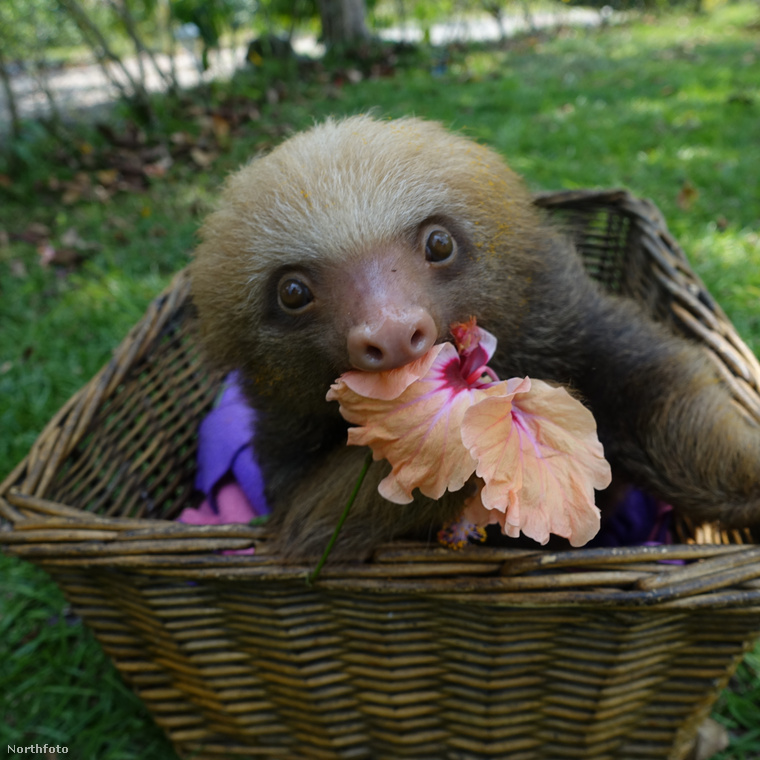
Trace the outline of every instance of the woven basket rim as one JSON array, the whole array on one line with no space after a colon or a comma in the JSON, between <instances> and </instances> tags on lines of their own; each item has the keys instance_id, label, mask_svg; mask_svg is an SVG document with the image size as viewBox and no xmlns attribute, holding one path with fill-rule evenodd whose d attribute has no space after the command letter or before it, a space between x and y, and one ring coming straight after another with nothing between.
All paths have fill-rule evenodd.
<instances>
[{"instance_id":1,"label":"woven basket rim","mask_svg":"<svg viewBox=\"0 0 760 760\"><path fill-rule=\"evenodd\" d=\"M509 606L685 609L718 608L746 615L760 611L760 545L679 545L608 547L559 551L470 546L458 551L409 540L398 540L378 548L369 563L327 564L314 585L317 589L359 593L408 594L491 605ZM198 526L151 518L100 517L44 499L26 496L11 488L0 500L0 515L14 525L12 530L0 531L0 545L8 553L33 562L46 569L99 568L188 581L225 580L303 583L305 589L313 565L284 565L267 547L270 534L265 526L240 525ZM239 552L254 547L254 555Z\"/></svg>"},{"instance_id":2,"label":"woven basket rim","mask_svg":"<svg viewBox=\"0 0 760 760\"><path fill-rule=\"evenodd\" d=\"M84 435L100 401L108 397L123 380L130 367L147 352L176 309L189 297L189 270L182 269L114 352L113 358L52 417L27 455L0 485L0 517L7 523L0 532L0 545L7 552L48 567L118 567L140 573L191 579L218 578L300 581L314 568L310 566L284 565L268 549L268 528L245 525L194 526L156 518L104 517L44 498L46 489L62 462ZM401 540L379 548L369 564L327 565L316 584L321 588L396 593L422 593L502 604L730 607L760 605L760 547L752 545L689 544L554 551L473 546L458 551ZM543 207L592 201L621 206L631 213L647 214L655 234L665 240L676 261L686 257L670 235L655 205L623 189L563 191L536 195L536 204ZM750 366L740 371L756 384L760 368ZM713 319L726 319L716 304ZM236 553L254 547L254 555Z\"/></svg>"}]
</instances>

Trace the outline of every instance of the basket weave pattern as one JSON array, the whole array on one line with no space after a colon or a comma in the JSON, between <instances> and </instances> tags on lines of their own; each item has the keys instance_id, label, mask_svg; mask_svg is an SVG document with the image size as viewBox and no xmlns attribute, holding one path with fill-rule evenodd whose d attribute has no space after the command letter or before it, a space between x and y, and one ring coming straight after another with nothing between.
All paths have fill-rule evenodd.
<instances>
[{"instance_id":1,"label":"basket weave pattern","mask_svg":"<svg viewBox=\"0 0 760 760\"><path fill-rule=\"evenodd\" d=\"M380 548L370 564L326 567L313 588L303 580L309 568L283 565L269 548L266 528L240 525L190 526L172 522L183 508L196 502L193 486L197 425L213 401L221 378L207 372L196 349L187 273L182 271L116 351L113 360L55 415L28 455L0 487L0 546L47 569L184 756L208 760L221 757L310 758L588 760L685 757L697 728L760 628L760 552L748 532L679 523L680 545L550 552L470 546L458 552L401 540ZM760 423L760 366L691 270L654 206L620 191L540 195L536 202L559 216L564 227L576 235L589 271L610 291L639 300L654 318L699 341L713 358L746 416ZM255 554L222 553L254 546Z\"/></svg>"}]
</instances>

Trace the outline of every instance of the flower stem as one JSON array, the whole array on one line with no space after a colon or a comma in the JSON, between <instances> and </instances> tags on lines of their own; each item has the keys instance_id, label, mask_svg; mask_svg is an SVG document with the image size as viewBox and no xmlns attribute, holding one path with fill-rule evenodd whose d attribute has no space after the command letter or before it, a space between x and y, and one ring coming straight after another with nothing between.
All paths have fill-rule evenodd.
<instances>
[{"instance_id":1,"label":"flower stem","mask_svg":"<svg viewBox=\"0 0 760 760\"><path fill-rule=\"evenodd\" d=\"M307 575L306 581L307 585L313 584L318 577L336 541L343 524L348 516L350 509L354 502L372 461L372 452L368 451L363 466L356 483L326 548L316 567L311 573Z\"/></svg>"}]
</instances>

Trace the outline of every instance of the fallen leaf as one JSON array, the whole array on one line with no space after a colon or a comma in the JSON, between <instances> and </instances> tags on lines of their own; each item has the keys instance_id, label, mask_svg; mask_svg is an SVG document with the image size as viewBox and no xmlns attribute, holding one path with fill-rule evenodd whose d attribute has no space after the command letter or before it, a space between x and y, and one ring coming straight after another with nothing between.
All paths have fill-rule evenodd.
<instances>
[{"instance_id":1,"label":"fallen leaf","mask_svg":"<svg viewBox=\"0 0 760 760\"><path fill-rule=\"evenodd\" d=\"M117 181L119 174L117 169L111 168L112 169L107 169L96 172L96 176L98 180L103 186L108 187L112 185Z\"/></svg>"},{"instance_id":2,"label":"fallen leaf","mask_svg":"<svg viewBox=\"0 0 760 760\"><path fill-rule=\"evenodd\" d=\"M171 143L179 147L184 146L190 145L194 144L195 138L191 136L188 132L178 131L171 134L169 138Z\"/></svg>"},{"instance_id":3,"label":"fallen leaf","mask_svg":"<svg viewBox=\"0 0 760 760\"><path fill-rule=\"evenodd\" d=\"M688 760L708 760L729 747L730 741L728 733L724 726L711 718L707 718L698 729L696 741Z\"/></svg>"},{"instance_id":4,"label":"fallen leaf","mask_svg":"<svg viewBox=\"0 0 760 760\"><path fill-rule=\"evenodd\" d=\"M66 205L72 205L81 199L91 188L92 183L89 175L83 172L79 172L75 176L73 180L63 183L64 192L61 200Z\"/></svg>"},{"instance_id":5,"label":"fallen leaf","mask_svg":"<svg viewBox=\"0 0 760 760\"><path fill-rule=\"evenodd\" d=\"M685 180L677 196L677 205L683 210L689 210L699 196L699 192L693 184L689 180Z\"/></svg>"},{"instance_id":6,"label":"fallen leaf","mask_svg":"<svg viewBox=\"0 0 760 760\"><path fill-rule=\"evenodd\" d=\"M92 195L94 199L103 204L107 203L111 198L113 194L113 189L108 189L102 185L96 184L92 190Z\"/></svg>"},{"instance_id":7,"label":"fallen leaf","mask_svg":"<svg viewBox=\"0 0 760 760\"><path fill-rule=\"evenodd\" d=\"M160 178L166 175L173 162L171 157L167 156L151 164L147 164L143 167L143 171L146 176L154 178Z\"/></svg>"},{"instance_id":8,"label":"fallen leaf","mask_svg":"<svg viewBox=\"0 0 760 760\"><path fill-rule=\"evenodd\" d=\"M201 168L206 168L212 164L217 157L216 153L205 151L197 147L191 148L190 154L193 161Z\"/></svg>"},{"instance_id":9,"label":"fallen leaf","mask_svg":"<svg viewBox=\"0 0 760 760\"><path fill-rule=\"evenodd\" d=\"M63 246L69 248L73 248L79 251L84 252L98 250L102 247L99 243L92 241L85 241L74 227L71 227L62 234L60 241Z\"/></svg>"},{"instance_id":10,"label":"fallen leaf","mask_svg":"<svg viewBox=\"0 0 760 760\"><path fill-rule=\"evenodd\" d=\"M131 228L131 224L125 219L115 215L113 215L108 217L106 221L109 226L115 229L125 231Z\"/></svg>"},{"instance_id":11,"label":"fallen leaf","mask_svg":"<svg viewBox=\"0 0 760 760\"><path fill-rule=\"evenodd\" d=\"M12 276L16 277L20 279L25 279L28 275L28 271L25 264L23 260L17 259L13 259L10 263L10 269Z\"/></svg>"},{"instance_id":12,"label":"fallen leaf","mask_svg":"<svg viewBox=\"0 0 760 760\"><path fill-rule=\"evenodd\" d=\"M50 237L51 233L50 228L45 224L37 222L33 222L28 225L20 237L26 242L33 243L41 242L42 240Z\"/></svg>"},{"instance_id":13,"label":"fallen leaf","mask_svg":"<svg viewBox=\"0 0 760 760\"><path fill-rule=\"evenodd\" d=\"M40 262L41 266L46 267L53 265L69 268L78 265L83 259L82 253L73 248L56 248L50 242L39 245L37 250L40 257Z\"/></svg>"},{"instance_id":14,"label":"fallen leaf","mask_svg":"<svg viewBox=\"0 0 760 760\"><path fill-rule=\"evenodd\" d=\"M212 114L212 119L211 123L213 132L218 142L225 144L229 139L231 126L229 120L218 114Z\"/></svg>"}]
</instances>

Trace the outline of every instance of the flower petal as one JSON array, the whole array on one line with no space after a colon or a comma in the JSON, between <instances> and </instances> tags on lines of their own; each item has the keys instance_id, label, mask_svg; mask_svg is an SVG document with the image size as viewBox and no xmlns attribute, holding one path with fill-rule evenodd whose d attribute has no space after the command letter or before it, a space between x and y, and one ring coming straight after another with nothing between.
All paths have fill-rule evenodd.
<instances>
[{"instance_id":1,"label":"flower petal","mask_svg":"<svg viewBox=\"0 0 760 760\"><path fill-rule=\"evenodd\" d=\"M573 546L583 545L598 532L600 514L594 503L594 489L603 489L610 483L611 473L596 435L596 426L591 412L562 388L553 387L541 381L509 380L509 394L484 399L472 407L463 418L462 440L478 462L476 473L486 481L480 495L483 507L500 512L499 521L505 534L512 535L519 531L541 543L547 543L550 532L567 538Z\"/></svg>"},{"instance_id":2,"label":"flower petal","mask_svg":"<svg viewBox=\"0 0 760 760\"><path fill-rule=\"evenodd\" d=\"M423 356L401 367L383 372L370 372L355 370L344 373L336 382L342 382L357 394L371 399L392 400L398 398L407 387L422 377L427 373L445 344L439 344L434 346ZM327 400L339 400L334 393L335 385L327 393Z\"/></svg>"},{"instance_id":3,"label":"flower petal","mask_svg":"<svg viewBox=\"0 0 760 760\"><path fill-rule=\"evenodd\" d=\"M387 459L392 467L391 473L380 483L379 490L384 497L396 503L412 502L412 492L416 487L425 495L435 499L440 498L446 490L455 491L460 490L475 470L475 461L462 443L460 432L461 421L468 408L475 402L492 394L503 392L503 383L483 389L467 385L458 373L462 363L453 345L446 343L434 347L435 355L426 375L410 385L397 397L389 400L365 397L357 393L341 378L331 388L331 398L340 401L340 412L346 420L359 426L348 429L348 444L370 446L375 459Z\"/></svg>"},{"instance_id":4,"label":"flower petal","mask_svg":"<svg viewBox=\"0 0 760 760\"><path fill-rule=\"evenodd\" d=\"M486 357L486 362L490 360L494 353L497 345L497 340L495 336L483 328L478 326L475 317L471 317L467 322L451 324L450 331L454 339L455 345L459 354L464 357L468 356L475 348L480 347L485 351Z\"/></svg>"},{"instance_id":5,"label":"flower petal","mask_svg":"<svg viewBox=\"0 0 760 760\"><path fill-rule=\"evenodd\" d=\"M471 317L469 321L464 323L456 323L451 326L450 330L454 338L456 348L462 360L461 374L466 381L471 384L476 384L484 374L489 375L489 383L497 379L492 370L486 366L495 351L497 343L496 337L476 324L475 317Z\"/></svg>"}]
</instances>

